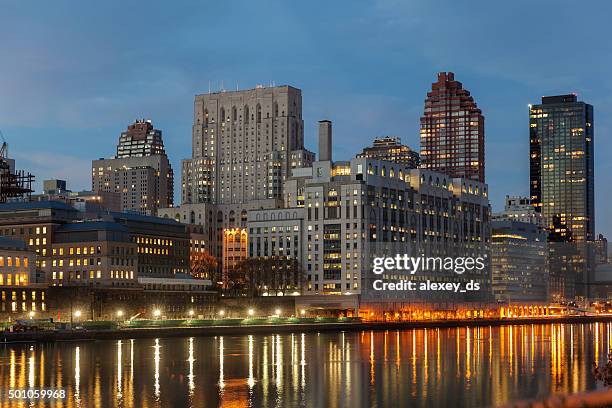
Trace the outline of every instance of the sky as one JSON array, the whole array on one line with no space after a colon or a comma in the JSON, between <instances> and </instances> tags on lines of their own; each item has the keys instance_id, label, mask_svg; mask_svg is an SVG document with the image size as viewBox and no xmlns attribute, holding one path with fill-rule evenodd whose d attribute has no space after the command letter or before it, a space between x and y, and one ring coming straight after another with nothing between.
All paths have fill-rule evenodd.
<instances>
[{"instance_id":1,"label":"sky","mask_svg":"<svg viewBox=\"0 0 612 408\"><path fill-rule=\"evenodd\" d=\"M176 176L175 185L180 188L180 160L190 157L194 94L220 90L248 89L260 84L292 85L302 90L306 147L316 152L317 120L330 118L334 123L334 159L350 159L376 136L394 135L413 148L419 149L419 122L425 98L438 71L452 71L474 97L485 117L486 175L493 211L502 210L505 195L529 195L528 106L546 95L577 93L580 100L594 105L596 205L596 231L612 238L612 211L607 210L612 198L612 141L612 49L609 17L612 13L611 1L460 1L413 0L333 1L121 1L107 0L99 2L0 0L0 128L9 144L9 153L19 167L35 173L38 191L44 179L67 179L70 190L91 189L91 159L113 156L120 132L137 118L149 118L162 133ZM175 192L176 205L180 199L180 191Z\"/></svg>"}]
</instances>

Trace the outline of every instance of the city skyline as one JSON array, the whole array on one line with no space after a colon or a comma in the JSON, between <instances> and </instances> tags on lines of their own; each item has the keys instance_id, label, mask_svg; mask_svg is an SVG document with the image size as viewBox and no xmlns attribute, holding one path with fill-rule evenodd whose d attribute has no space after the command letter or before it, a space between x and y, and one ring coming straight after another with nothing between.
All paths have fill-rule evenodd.
<instances>
[{"instance_id":1,"label":"city skyline","mask_svg":"<svg viewBox=\"0 0 612 408\"><path fill-rule=\"evenodd\" d=\"M193 96L221 86L229 90L252 88L258 83L296 86L303 91L305 147L316 151L317 120L325 118L335 121L335 159L350 159L377 136L391 134L400 136L406 145L418 149L418 127L426 92L438 71L453 71L477 101L486 119L487 180L494 212L502 209L504 195L527 195L529 187L529 149L528 104L538 103L541 96L576 92L581 100L594 105L596 128L595 162L597 231L610 236L612 220L605 210L609 165L602 159L611 148L606 138L610 125L609 81L602 68L588 67L561 57L559 45L564 42L579 46L582 36L569 32L557 32L559 39L542 55L525 63L537 48L536 33L546 31L547 24L572 21L571 8L550 11L549 20L539 21L545 5L530 5L533 31L523 35L491 13L491 23L474 27L477 16L491 11L487 5L460 8L452 4L444 9L422 4L410 6L381 2L360 12L342 10L348 14L340 27L325 27L320 34L315 32L315 17L331 24L340 11L332 7L325 16L302 8L304 21L294 27L297 48L289 50L290 39L276 39L287 51L270 52L235 39L227 52L214 47L215 61L204 61L193 56L200 50L211 50L211 45L198 45L194 39L224 28L216 23L206 30L187 17L187 9L132 9L108 4L74 11L86 15L100 14L100 22L119 10L126 15L96 31L65 19L65 4L41 7L38 15L12 4L2 19L4 29L21 36L4 51L16 56L1 68L5 98L0 103L0 124L18 166L36 174L38 191L44 178L68 178L70 189L90 188L87 170L92 159L112 156L118 133L136 117L149 117L163 133L173 168L180 168L180 160L190 157ZM165 14L171 23L158 33L147 33L146 43L159 42L163 62L140 61L146 70L119 68L120 63L133 62L147 55L138 45L140 33L128 41L114 33L133 12L153 19ZM253 36L257 42L300 21L297 10L290 11L277 3L275 14L284 17L276 26L262 28ZM584 50L603 67L607 57L597 52L600 13L584 10L594 23L582 28L594 45ZM33 23L46 14L65 27L62 31L38 29L26 34L12 22L27 18ZM459 25L477 42L471 46L449 47L443 37ZM370 11L376 22L370 39L354 31L362 27L361 15ZM250 12L263 13L246 5L231 14L233 24L250 23ZM426 43L437 46L438 54L406 37L421 30L430 35ZM77 49L108 70L101 72L71 56ZM439 14L445 23L438 34L425 27L426 18ZM325 42L340 29L356 35L353 40ZM26 68L25 51L38 61L40 68ZM506 47L497 49L497 42L484 37L494 31ZM527 2L508 5L510 14L518 14ZM230 17L230 11L211 7L206 11ZM251 57L256 63L238 66L237 59ZM290 50L298 54L293 62L281 60ZM458 13L464 22L451 21L450 16ZM34 85L24 89L24 81L31 81ZM325 58L329 65L312 58ZM419 18L409 16L418 10ZM71 38L77 32L84 38ZM517 163L508 169L507 162ZM169 49L179 43L177 51Z\"/></svg>"}]
</instances>

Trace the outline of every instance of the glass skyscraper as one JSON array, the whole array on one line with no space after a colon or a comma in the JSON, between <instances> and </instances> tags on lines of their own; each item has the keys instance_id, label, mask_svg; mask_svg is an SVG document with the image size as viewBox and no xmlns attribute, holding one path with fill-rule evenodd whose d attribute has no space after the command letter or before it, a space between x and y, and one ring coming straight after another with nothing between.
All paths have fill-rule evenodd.
<instances>
[{"instance_id":1,"label":"glass skyscraper","mask_svg":"<svg viewBox=\"0 0 612 408\"><path fill-rule=\"evenodd\" d=\"M594 210L593 130L593 106L578 100L575 94L542 97L542 103L530 106L530 191L532 202L543 217L550 230L552 239L558 242L589 241L595 239Z\"/></svg>"}]
</instances>

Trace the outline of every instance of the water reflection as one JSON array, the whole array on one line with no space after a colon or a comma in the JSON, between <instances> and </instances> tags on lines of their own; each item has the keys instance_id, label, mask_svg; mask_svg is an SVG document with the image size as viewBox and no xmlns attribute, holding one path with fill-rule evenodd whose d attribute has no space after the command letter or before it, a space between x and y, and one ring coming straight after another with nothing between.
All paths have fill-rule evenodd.
<instances>
[{"instance_id":1,"label":"water reflection","mask_svg":"<svg viewBox=\"0 0 612 408\"><path fill-rule=\"evenodd\" d=\"M411 406L491 406L518 399L538 397L560 392L576 392L596 387L589 370L593 360L604 361L612 340L612 324L596 323L591 325L573 325L563 324L441 329L428 329L308 334L228 336L193 338L154 339L0 346L0 382L3 390L33 387L54 387L66 389L67 398L52 405L60 407L114 406L118 407L165 406L195 407L206 406L370 406L374 405ZM3 391L0 407L26 406L39 407L50 405L41 401L9 401Z\"/></svg>"}]
</instances>

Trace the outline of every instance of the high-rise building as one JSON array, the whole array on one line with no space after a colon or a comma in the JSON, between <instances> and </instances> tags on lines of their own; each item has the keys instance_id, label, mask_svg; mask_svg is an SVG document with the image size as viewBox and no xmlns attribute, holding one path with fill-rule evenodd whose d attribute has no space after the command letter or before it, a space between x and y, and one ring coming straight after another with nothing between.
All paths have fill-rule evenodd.
<instances>
[{"instance_id":1,"label":"high-rise building","mask_svg":"<svg viewBox=\"0 0 612 408\"><path fill-rule=\"evenodd\" d=\"M588 241L595 240L593 146L593 106L578 100L575 94L543 97L540 105L530 105L530 192L532 201L537 211L541 213L552 234L558 233L561 241Z\"/></svg>"},{"instance_id":2,"label":"high-rise building","mask_svg":"<svg viewBox=\"0 0 612 408\"><path fill-rule=\"evenodd\" d=\"M548 283L548 265L547 258L548 252L546 231L540 226L534 223L517 221L512 217L505 220L499 219L492 221L491 254L492 289L496 301L503 302L547 301Z\"/></svg>"},{"instance_id":3,"label":"high-rise building","mask_svg":"<svg viewBox=\"0 0 612 408\"><path fill-rule=\"evenodd\" d=\"M421 155L422 167L450 175L452 177L471 179L485 182L484 122L484 116L468 90L462 88L462 82L456 81L452 72L439 72L437 82L432 83L432 90L427 93L424 114L421 118L420 132L421 140Z\"/></svg>"},{"instance_id":4,"label":"high-rise building","mask_svg":"<svg viewBox=\"0 0 612 408\"><path fill-rule=\"evenodd\" d=\"M154 128L151 120L138 119L132 124L128 126L127 130L121 133L117 150L116 158L141 157L155 155L164 155L166 154L162 138L162 131Z\"/></svg>"},{"instance_id":5,"label":"high-rise building","mask_svg":"<svg viewBox=\"0 0 612 408\"><path fill-rule=\"evenodd\" d=\"M202 203L221 204L242 204L256 200L282 198L282 183L290 175L292 152L304 150L304 137L301 90L289 86L267 87L258 86L254 89L231 92L222 92L196 95L192 142L192 158L183 161L182 204ZM311 156L301 153L302 160Z\"/></svg>"},{"instance_id":6,"label":"high-rise building","mask_svg":"<svg viewBox=\"0 0 612 408\"><path fill-rule=\"evenodd\" d=\"M401 144L401 139L398 137L387 136L374 139L372 146L364 148L363 151L356 156L358 158L369 158L399 163L403 164L411 168L418 168L420 164L420 158L418 153L407 146Z\"/></svg>"},{"instance_id":7,"label":"high-rise building","mask_svg":"<svg viewBox=\"0 0 612 408\"><path fill-rule=\"evenodd\" d=\"M164 149L160 131L153 128L151 121L142 120L128 126L128 130L122 133L117 148L117 156L109 159L102 159L92 161L92 188L95 193L102 192L116 192L121 194L121 211L137 212L146 215L156 215L158 209L172 207L174 199L174 186L173 171L171 165Z\"/></svg>"}]
</instances>

